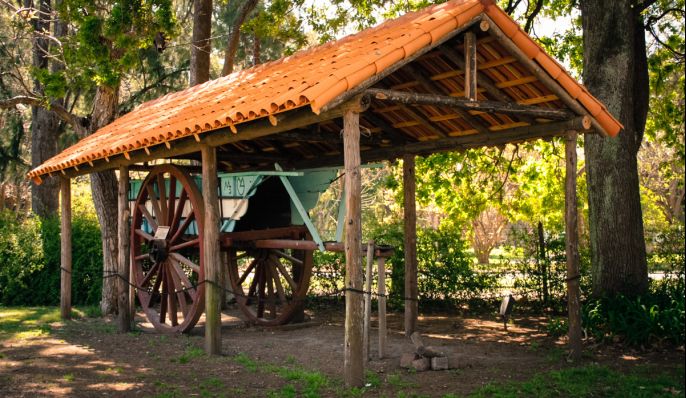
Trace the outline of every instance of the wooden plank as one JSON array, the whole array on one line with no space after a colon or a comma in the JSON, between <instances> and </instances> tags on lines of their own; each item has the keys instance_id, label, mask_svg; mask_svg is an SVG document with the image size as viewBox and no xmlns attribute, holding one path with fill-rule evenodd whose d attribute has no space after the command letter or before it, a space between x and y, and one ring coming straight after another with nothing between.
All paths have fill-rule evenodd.
<instances>
[{"instance_id":1,"label":"wooden plank","mask_svg":"<svg viewBox=\"0 0 686 398\"><path fill-rule=\"evenodd\" d=\"M477 53L476 34L472 31L467 31L464 36L465 71L465 97L472 101L477 101Z\"/></svg>"},{"instance_id":2,"label":"wooden plank","mask_svg":"<svg viewBox=\"0 0 686 398\"><path fill-rule=\"evenodd\" d=\"M367 361L371 361L370 338L371 306L371 293L365 293L364 298L364 333L363 337L364 357ZM365 292L371 292L372 280L372 269L374 261L374 241L370 240L367 245L366 256L365 281Z\"/></svg>"},{"instance_id":3,"label":"wooden plank","mask_svg":"<svg viewBox=\"0 0 686 398\"><path fill-rule=\"evenodd\" d=\"M344 114L344 145L346 220L345 248L346 266L345 282L346 292L344 355L344 379L347 387L363 387L365 364L363 360L363 321L362 294L361 245L361 189L359 132L359 113L349 111Z\"/></svg>"},{"instance_id":4,"label":"wooden plank","mask_svg":"<svg viewBox=\"0 0 686 398\"><path fill-rule=\"evenodd\" d=\"M378 257L378 321L379 325L378 334L378 351L379 359L382 359L386 357L387 347L387 331L386 308L386 304L385 269L385 257Z\"/></svg>"},{"instance_id":5,"label":"wooden plank","mask_svg":"<svg viewBox=\"0 0 686 398\"><path fill-rule=\"evenodd\" d=\"M405 272L404 311L404 323L405 335L409 337L416 329L418 314L417 258L416 243L417 243L416 226L416 213L415 192L416 188L415 175L415 159L414 155L404 155L403 159L404 223Z\"/></svg>"},{"instance_id":6,"label":"wooden plank","mask_svg":"<svg viewBox=\"0 0 686 398\"><path fill-rule=\"evenodd\" d=\"M582 340L580 298L580 284L578 238L577 180L577 154L576 150L577 140L577 131L570 131L566 133L565 142L566 165L565 184L565 225L566 247L567 273L568 315L568 330L569 346L571 353L570 357L575 361L581 360L582 350Z\"/></svg>"},{"instance_id":7,"label":"wooden plank","mask_svg":"<svg viewBox=\"0 0 686 398\"><path fill-rule=\"evenodd\" d=\"M205 350L208 355L219 355L221 351L221 284L222 278L221 255L219 241L219 215L217 163L216 148L204 144L201 148L202 162L202 190L204 206L204 218L202 225L204 232L203 241L199 243L203 245L204 255L205 281L205 314L206 318L205 329Z\"/></svg>"},{"instance_id":8,"label":"wooden plank","mask_svg":"<svg viewBox=\"0 0 686 398\"><path fill-rule=\"evenodd\" d=\"M487 93L497 101L506 102L511 101L512 99L500 91L488 77L482 74L477 74L477 85L483 87ZM446 45L440 47L440 51L451 61L461 69L464 70L466 66L465 63L464 58L460 56L456 50ZM483 64L480 69L484 69Z\"/></svg>"},{"instance_id":9,"label":"wooden plank","mask_svg":"<svg viewBox=\"0 0 686 398\"><path fill-rule=\"evenodd\" d=\"M490 23L490 28L488 32L496 38L503 47L507 50L549 89L567 106L578 115L589 115L592 126L596 131L606 136L607 133L582 105L569 95L569 93L541 67L538 63L526 56L512 40L504 34L492 20L483 14L482 18Z\"/></svg>"},{"instance_id":10,"label":"wooden plank","mask_svg":"<svg viewBox=\"0 0 686 398\"><path fill-rule=\"evenodd\" d=\"M72 216L71 203L71 182L69 178L61 177L60 182L61 206L61 224L60 247L61 253L60 262L61 266L60 301L60 313L62 319L71 319L72 275L72 225L71 220Z\"/></svg>"},{"instance_id":11,"label":"wooden plank","mask_svg":"<svg viewBox=\"0 0 686 398\"><path fill-rule=\"evenodd\" d=\"M128 282L130 277L130 261L131 257L130 246L130 225L129 223L130 211L128 199L129 179L129 170L127 166L119 166L118 197L118 212L119 216L118 225L118 271L119 277L117 281L118 295L118 331L121 333L126 333L130 331L132 326L132 321L129 303L129 286Z\"/></svg>"},{"instance_id":12,"label":"wooden plank","mask_svg":"<svg viewBox=\"0 0 686 398\"><path fill-rule=\"evenodd\" d=\"M448 107L472 111L513 115L523 115L538 118L553 120L567 120L573 118L574 114L566 110L523 105L511 102L481 101L475 101L444 95L427 94L381 89L370 89L366 91L378 100L400 103L411 105L424 105Z\"/></svg>"}]
</instances>

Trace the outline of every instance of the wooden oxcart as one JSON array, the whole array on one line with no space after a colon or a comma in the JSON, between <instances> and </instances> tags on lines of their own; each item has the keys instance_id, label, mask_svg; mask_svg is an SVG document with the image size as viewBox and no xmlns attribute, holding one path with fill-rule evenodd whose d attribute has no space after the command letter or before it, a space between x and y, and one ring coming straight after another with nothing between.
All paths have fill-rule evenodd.
<instances>
[{"instance_id":1,"label":"wooden oxcart","mask_svg":"<svg viewBox=\"0 0 686 398\"><path fill-rule=\"evenodd\" d=\"M262 325L279 325L289 322L302 311L312 271L314 250L343 251L342 243L322 242L307 213L338 173L336 168L283 172L278 166L276 171L259 171L243 173L220 173L218 189L221 215L220 242L230 285L226 287L249 322ZM179 166L165 164L153 168L144 180L132 180L130 184L132 278L137 288L138 299L150 322L159 330L165 332L186 332L193 328L204 311L205 285L205 256L203 252L204 214L200 177Z\"/></svg>"}]
</instances>

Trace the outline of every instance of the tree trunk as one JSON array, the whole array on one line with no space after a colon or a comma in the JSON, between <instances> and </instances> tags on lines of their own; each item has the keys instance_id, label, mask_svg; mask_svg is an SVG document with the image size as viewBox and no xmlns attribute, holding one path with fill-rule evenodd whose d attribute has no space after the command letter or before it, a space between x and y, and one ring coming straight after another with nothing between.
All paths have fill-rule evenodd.
<instances>
[{"instance_id":1,"label":"tree trunk","mask_svg":"<svg viewBox=\"0 0 686 398\"><path fill-rule=\"evenodd\" d=\"M42 107L32 106L31 138L31 165L35 168L58 153L57 145L60 126L58 117L52 112ZM31 206L34 213L42 218L57 215L59 186L57 179L48 178L40 186L31 181ZM33 67L39 69L48 69L48 62L49 40L43 36L36 35L33 42ZM39 4L34 6L40 10L33 22L33 28L37 31L50 31L51 8L50 0L40 0ZM34 80L34 92L43 94L43 88L39 81ZM59 27L57 22L55 28Z\"/></svg>"},{"instance_id":2,"label":"tree trunk","mask_svg":"<svg viewBox=\"0 0 686 398\"><path fill-rule=\"evenodd\" d=\"M193 31L191 50L190 75L190 86L194 86L205 82L209 80L211 44L211 28L212 6L212 0L194 0Z\"/></svg>"},{"instance_id":3,"label":"tree trunk","mask_svg":"<svg viewBox=\"0 0 686 398\"><path fill-rule=\"evenodd\" d=\"M116 313L117 309L117 281L112 275L117 274L118 252L118 221L118 181L113 170L106 171L90 174L93 199L102 234L103 264L103 279L101 301L101 310L104 315ZM113 121L115 117L118 101L118 88L98 87L95 98L90 133L94 132Z\"/></svg>"},{"instance_id":4,"label":"tree trunk","mask_svg":"<svg viewBox=\"0 0 686 398\"><path fill-rule=\"evenodd\" d=\"M649 91L644 30L640 15L630 0L595 1L583 0L581 4L584 45L584 82L590 91L609 108L625 127L615 139L592 135L586 135L584 147L587 167L590 232L592 259L593 292L595 296L620 293L635 295L646 291L648 283L645 244L640 200L637 161L637 153L642 140L647 113Z\"/></svg>"},{"instance_id":5,"label":"tree trunk","mask_svg":"<svg viewBox=\"0 0 686 398\"><path fill-rule=\"evenodd\" d=\"M240 29L248 15L257 5L258 1L256 0L245 0L242 4L237 12L236 17L231 27L225 50L224 58L224 62L222 70L222 77L232 73L234 68L235 58L239 43L240 35Z\"/></svg>"}]
</instances>

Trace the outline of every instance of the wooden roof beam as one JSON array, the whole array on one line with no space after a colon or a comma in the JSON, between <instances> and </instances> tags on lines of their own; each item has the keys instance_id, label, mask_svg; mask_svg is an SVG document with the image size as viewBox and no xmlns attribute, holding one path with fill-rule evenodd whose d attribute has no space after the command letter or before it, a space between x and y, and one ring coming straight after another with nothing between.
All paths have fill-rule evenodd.
<instances>
[{"instance_id":1,"label":"wooden roof beam","mask_svg":"<svg viewBox=\"0 0 686 398\"><path fill-rule=\"evenodd\" d=\"M416 93L410 93L401 91L380 89L370 89L366 91L374 98L378 100L400 103L408 105L423 105L438 106L454 108L466 111L477 111L519 116L528 116L534 118L538 118L552 120L566 120L576 116L572 112L565 110L522 105L510 102L482 101L475 101L443 95L439 95Z\"/></svg>"},{"instance_id":2,"label":"wooden roof beam","mask_svg":"<svg viewBox=\"0 0 686 398\"><path fill-rule=\"evenodd\" d=\"M407 69L415 76L417 80L427 91L441 93L446 92L436 83L424 76L422 72L411 65L407 65ZM459 114L463 117L463 119L479 132L484 133L488 132L488 129L485 125L475 118L470 116L468 113L460 109L456 109L455 112Z\"/></svg>"},{"instance_id":3,"label":"wooden roof beam","mask_svg":"<svg viewBox=\"0 0 686 398\"><path fill-rule=\"evenodd\" d=\"M423 155L440 152L462 150L487 146L497 146L536 139L549 138L561 135L571 130L586 132L591 128L591 118L587 116L581 116L568 120L508 129L493 133L484 134L480 133L453 137L448 137L436 140L410 143L398 147L370 149L361 153L363 163L385 160L391 160L401 157L405 154ZM296 164L296 168L307 168L342 165L342 156L325 157Z\"/></svg>"}]
</instances>

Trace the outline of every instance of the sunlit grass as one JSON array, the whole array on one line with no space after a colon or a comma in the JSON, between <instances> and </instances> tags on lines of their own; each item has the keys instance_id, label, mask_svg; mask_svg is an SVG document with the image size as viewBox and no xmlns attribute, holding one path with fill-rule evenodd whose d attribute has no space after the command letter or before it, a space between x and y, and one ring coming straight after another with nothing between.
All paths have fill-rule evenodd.
<instances>
[{"instance_id":1,"label":"sunlit grass","mask_svg":"<svg viewBox=\"0 0 686 398\"><path fill-rule=\"evenodd\" d=\"M51 330L50 323L61 322L60 311L59 307L0 307L0 340L15 339L30 339L49 335ZM75 319L99 315L99 311L91 307L73 308L71 316Z\"/></svg>"}]
</instances>

